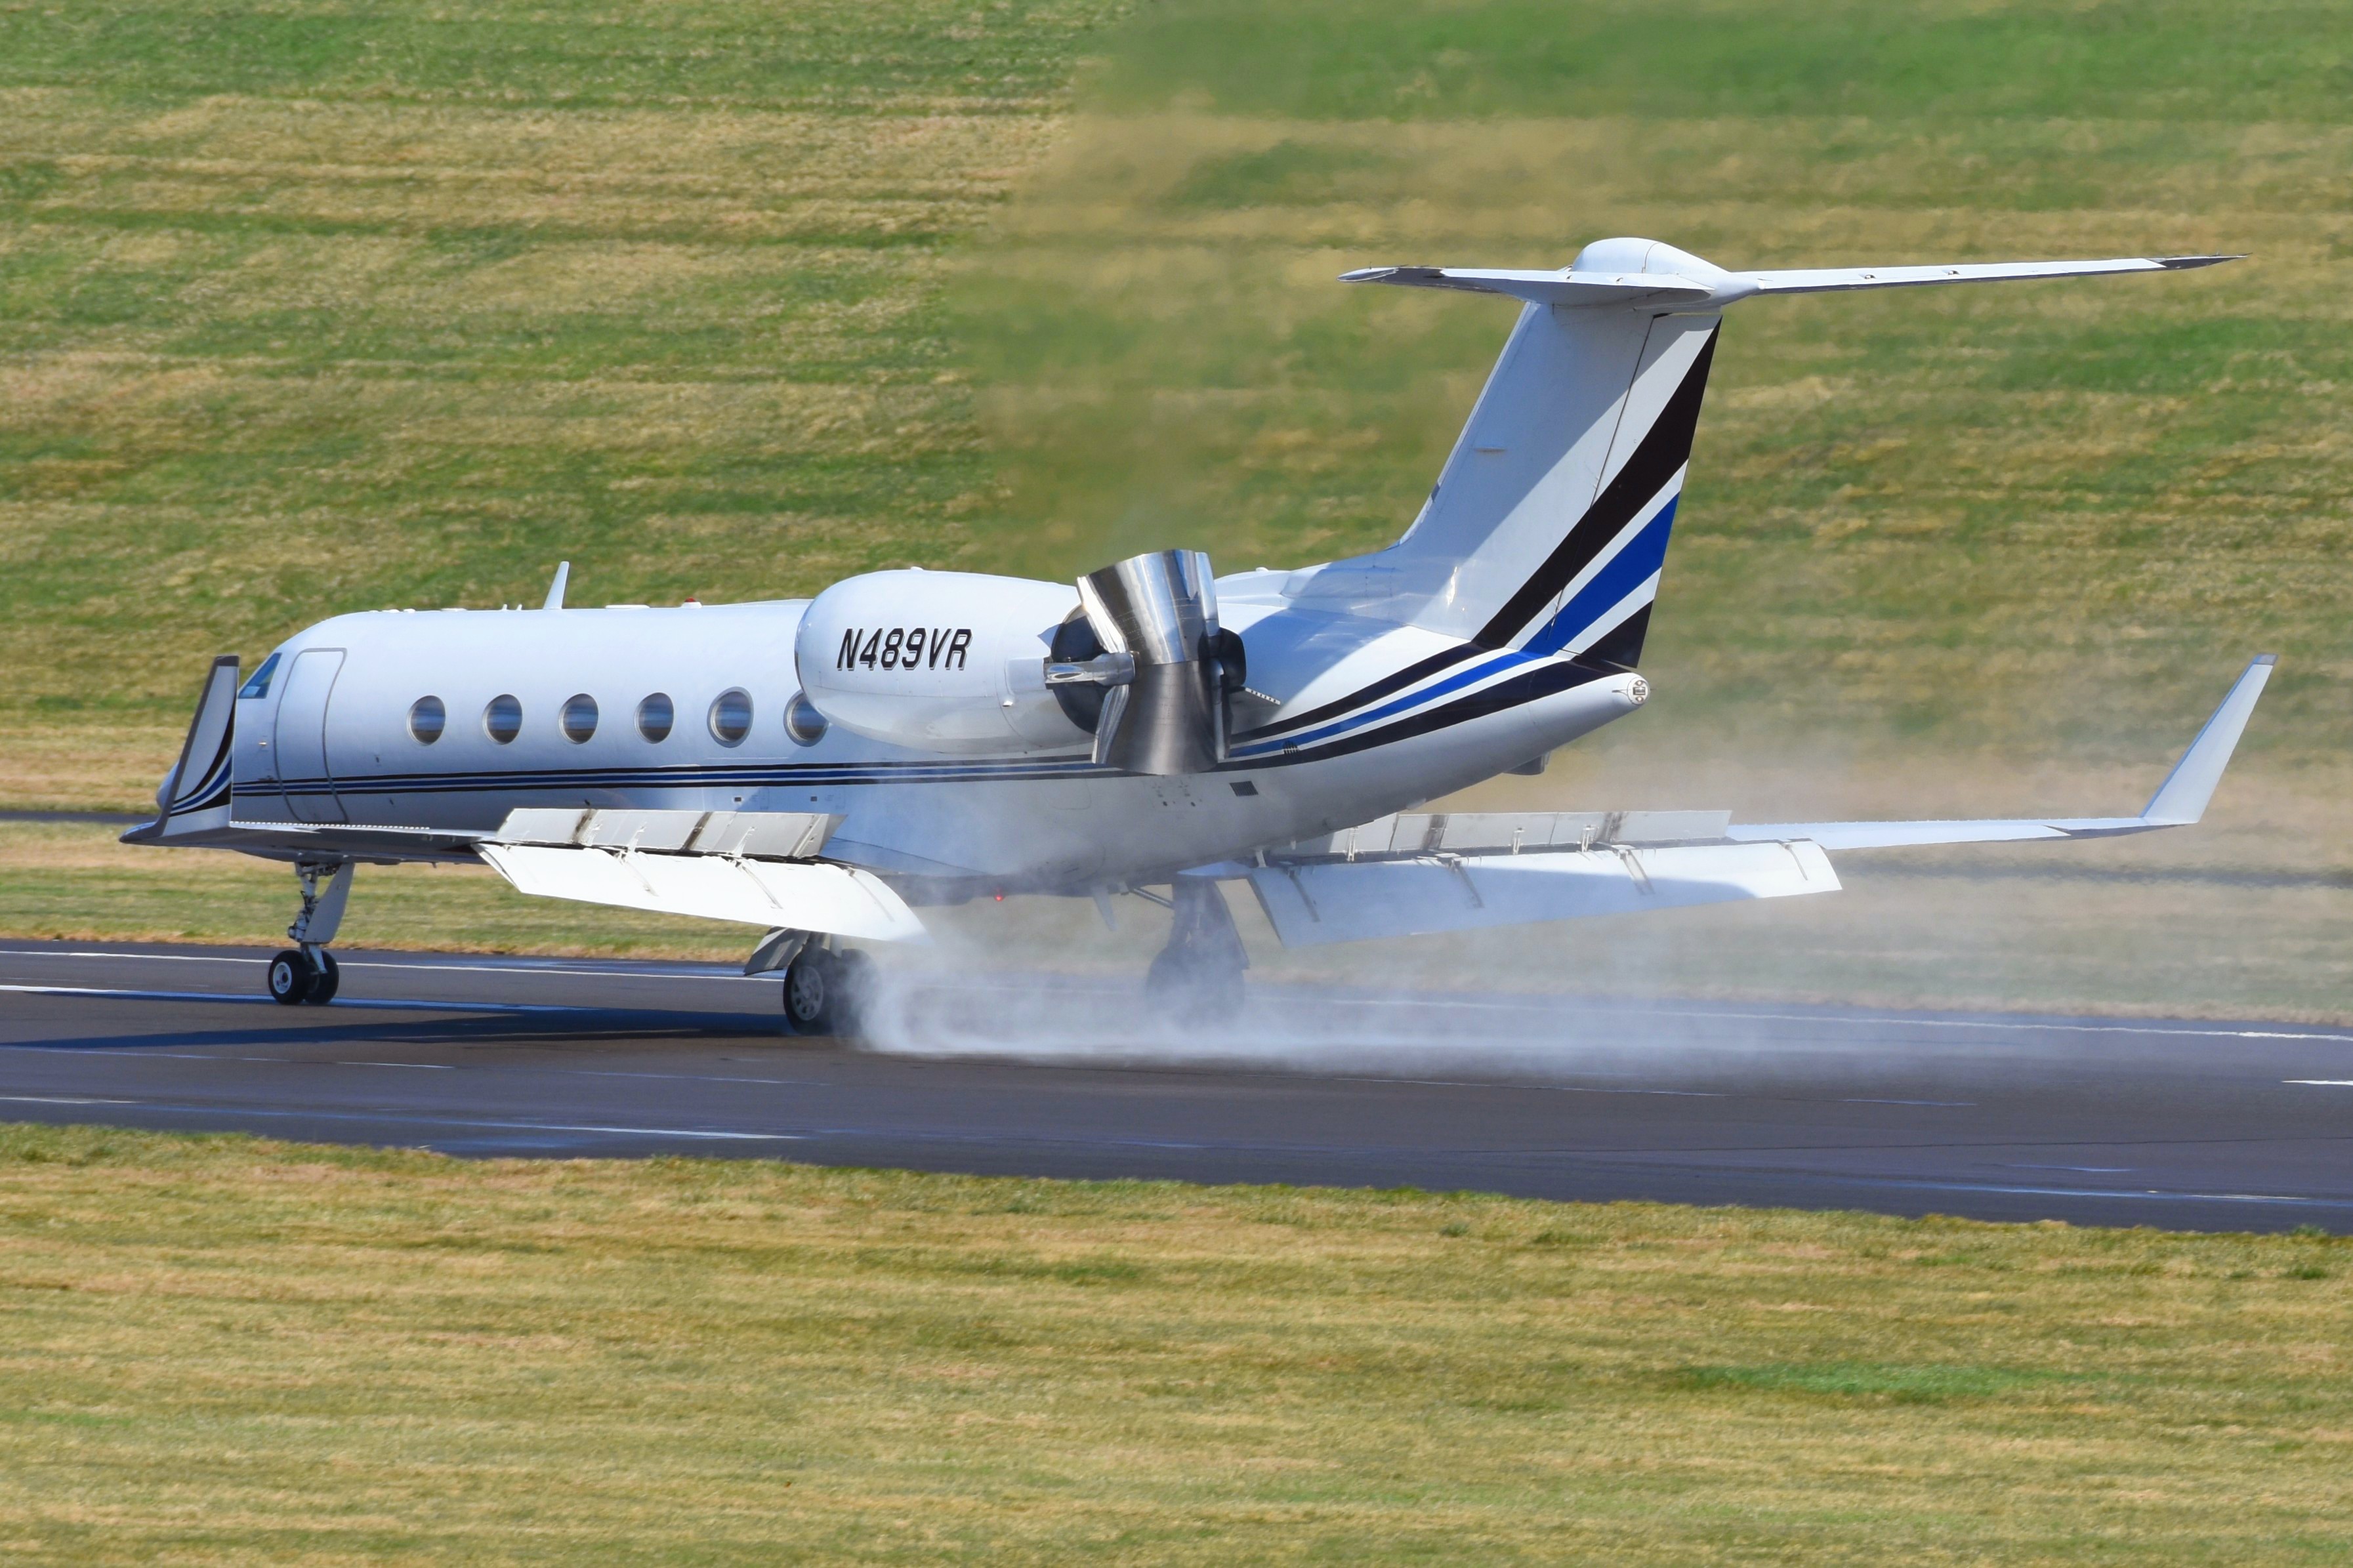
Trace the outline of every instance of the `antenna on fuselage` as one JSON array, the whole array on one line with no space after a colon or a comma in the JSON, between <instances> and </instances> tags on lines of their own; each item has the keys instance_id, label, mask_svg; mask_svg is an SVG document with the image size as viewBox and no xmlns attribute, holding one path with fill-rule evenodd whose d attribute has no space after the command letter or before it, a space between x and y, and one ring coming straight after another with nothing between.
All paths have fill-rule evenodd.
<instances>
[{"instance_id":1,"label":"antenna on fuselage","mask_svg":"<svg viewBox=\"0 0 2353 1568\"><path fill-rule=\"evenodd\" d=\"M543 605L543 609L559 610L565 607L565 598L569 571L569 561L562 561L558 565Z\"/></svg>"}]
</instances>

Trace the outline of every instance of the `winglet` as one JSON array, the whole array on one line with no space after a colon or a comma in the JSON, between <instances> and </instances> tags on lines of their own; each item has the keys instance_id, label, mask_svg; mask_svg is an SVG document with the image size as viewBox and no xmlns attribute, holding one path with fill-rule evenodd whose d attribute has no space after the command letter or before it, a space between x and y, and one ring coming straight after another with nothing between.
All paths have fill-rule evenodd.
<instances>
[{"instance_id":1,"label":"winglet","mask_svg":"<svg viewBox=\"0 0 2353 1568\"><path fill-rule=\"evenodd\" d=\"M564 608L570 563L567 560L559 563L543 605L543 609L559 610Z\"/></svg>"},{"instance_id":2,"label":"winglet","mask_svg":"<svg viewBox=\"0 0 2353 1568\"><path fill-rule=\"evenodd\" d=\"M2176 826L2198 823L2218 784L2276 662L2276 656L2265 654L2253 659L2143 810L2142 819L2155 825Z\"/></svg>"}]
</instances>

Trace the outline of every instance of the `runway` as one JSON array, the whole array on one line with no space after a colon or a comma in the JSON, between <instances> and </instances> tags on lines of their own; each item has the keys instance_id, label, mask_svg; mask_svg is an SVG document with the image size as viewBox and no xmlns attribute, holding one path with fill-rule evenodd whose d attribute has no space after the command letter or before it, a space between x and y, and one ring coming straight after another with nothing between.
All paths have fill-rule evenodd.
<instances>
[{"instance_id":1,"label":"runway","mask_svg":"<svg viewBox=\"0 0 2353 1568\"><path fill-rule=\"evenodd\" d=\"M1256 987L1242 1020L1212 1035L1149 1028L1134 981L922 975L901 984L877 1042L858 1048L783 1036L775 984L710 966L347 952L333 1007L282 1009L261 997L261 952L19 942L0 944L0 1120L248 1131L289 1139L427 1147L468 1156L731 1155L987 1173L1483 1190L1548 1198L1776 1205L2215 1230L2353 1229L2353 1032L2265 1024L1965 1016L1846 1009Z\"/></svg>"}]
</instances>

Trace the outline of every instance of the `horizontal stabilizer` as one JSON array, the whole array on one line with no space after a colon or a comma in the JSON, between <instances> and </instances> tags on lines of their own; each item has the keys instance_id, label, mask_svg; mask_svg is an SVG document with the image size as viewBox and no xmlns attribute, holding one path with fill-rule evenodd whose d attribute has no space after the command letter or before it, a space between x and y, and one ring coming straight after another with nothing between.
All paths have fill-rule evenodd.
<instances>
[{"instance_id":1,"label":"horizontal stabilizer","mask_svg":"<svg viewBox=\"0 0 2353 1568\"><path fill-rule=\"evenodd\" d=\"M2195 824L2200 821L2246 726L2277 659L2263 654L2251 661L2139 816L2110 817L1768 824L1731 826L1725 837L1742 842L1807 840L1831 849L1893 847L1955 844L2115 837Z\"/></svg>"},{"instance_id":2,"label":"horizontal stabilizer","mask_svg":"<svg viewBox=\"0 0 2353 1568\"><path fill-rule=\"evenodd\" d=\"M1605 241L1579 257L1631 262L1624 270L1576 266L1556 270L1392 266L1362 268L1341 274L1340 281L1497 294L1536 304L1561 306L1639 305L1666 310L1717 310L1750 297L2000 281L2017 281L2194 269L2244 258L2224 254L2084 259L1728 271L1670 247L1632 241Z\"/></svg>"},{"instance_id":3,"label":"horizontal stabilizer","mask_svg":"<svg viewBox=\"0 0 2353 1568\"><path fill-rule=\"evenodd\" d=\"M1619 847L1566 853L1483 855L1270 865L1249 870L1249 880L1266 915L1286 947L1450 931L1837 890L1840 885L1825 855L1813 844Z\"/></svg>"},{"instance_id":4,"label":"horizontal stabilizer","mask_svg":"<svg viewBox=\"0 0 2353 1568\"><path fill-rule=\"evenodd\" d=\"M732 856L677 854L484 842L476 847L480 856L522 893L700 918L881 941L922 941L926 935L919 920L895 892L871 872L828 863L745 859Z\"/></svg>"},{"instance_id":5,"label":"horizontal stabilizer","mask_svg":"<svg viewBox=\"0 0 2353 1568\"><path fill-rule=\"evenodd\" d=\"M2166 257L1837 268L1781 269L1733 274L1734 278L1751 283L1760 294L1791 294L1992 281L2026 280L2197 268L2242 258L2234 254Z\"/></svg>"},{"instance_id":6,"label":"horizontal stabilizer","mask_svg":"<svg viewBox=\"0 0 2353 1568\"><path fill-rule=\"evenodd\" d=\"M1711 283L1672 275L1442 268L1418 266L1391 266L1359 269L1340 275L1342 281L1498 294L1542 304L1570 305L1624 303L1651 300L1667 302L1703 301L1713 292Z\"/></svg>"}]
</instances>

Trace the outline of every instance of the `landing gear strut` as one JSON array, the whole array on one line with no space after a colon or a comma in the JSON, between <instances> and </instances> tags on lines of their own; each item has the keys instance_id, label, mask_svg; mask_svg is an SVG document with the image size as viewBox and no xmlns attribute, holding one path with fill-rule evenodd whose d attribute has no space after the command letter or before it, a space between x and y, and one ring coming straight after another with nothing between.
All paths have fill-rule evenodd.
<instances>
[{"instance_id":1,"label":"landing gear strut","mask_svg":"<svg viewBox=\"0 0 2353 1568\"><path fill-rule=\"evenodd\" d=\"M324 1005L333 1000L339 986L339 966L326 947L336 933L349 894L355 861L296 863L301 890L302 909L287 933L298 945L275 956L269 966L267 984L271 998L282 1005Z\"/></svg>"},{"instance_id":2,"label":"landing gear strut","mask_svg":"<svg viewBox=\"0 0 2353 1568\"><path fill-rule=\"evenodd\" d=\"M1179 877L1172 886L1173 921L1169 943L1154 960L1146 978L1146 999L1176 1019L1187 1024L1223 1022L1238 1015L1243 1000L1243 976L1249 963L1229 910L1214 879Z\"/></svg>"}]
</instances>

